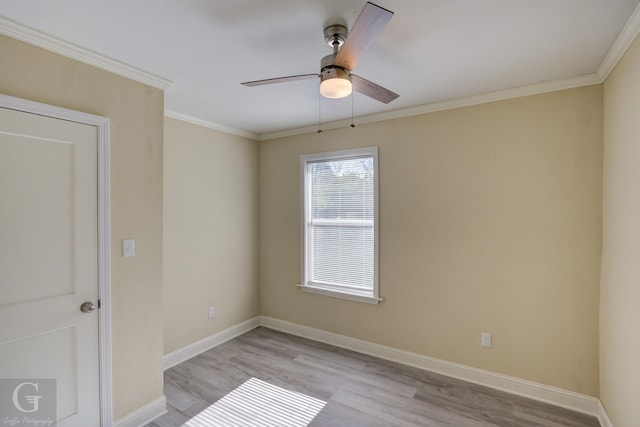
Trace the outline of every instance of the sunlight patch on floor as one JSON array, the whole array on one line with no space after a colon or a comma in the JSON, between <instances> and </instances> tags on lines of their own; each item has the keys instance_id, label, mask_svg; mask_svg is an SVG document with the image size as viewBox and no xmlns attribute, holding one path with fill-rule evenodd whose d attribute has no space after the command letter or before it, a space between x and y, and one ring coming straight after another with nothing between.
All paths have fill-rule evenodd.
<instances>
[{"instance_id":1,"label":"sunlight patch on floor","mask_svg":"<svg viewBox=\"0 0 640 427\"><path fill-rule=\"evenodd\" d=\"M300 393L286 390L255 378L251 378L188 421L184 426L189 427L213 427L217 426L232 427L249 427L254 426L266 427L270 426L279 427L306 427L327 403L323 401Z\"/></svg>"}]
</instances>

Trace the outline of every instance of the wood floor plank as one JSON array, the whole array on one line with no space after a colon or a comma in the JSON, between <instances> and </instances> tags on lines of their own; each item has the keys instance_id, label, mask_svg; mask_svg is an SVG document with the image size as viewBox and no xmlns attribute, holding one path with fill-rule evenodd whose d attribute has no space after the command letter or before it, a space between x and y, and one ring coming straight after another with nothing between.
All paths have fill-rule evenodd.
<instances>
[{"instance_id":1,"label":"wood floor plank","mask_svg":"<svg viewBox=\"0 0 640 427\"><path fill-rule=\"evenodd\" d=\"M408 397L413 397L418 389L416 388L394 380L394 379L377 376L367 375L360 371L349 370L342 366L333 366L330 364L324 363L319 359L311 355L301 354L294 359L294 361L303 365L308 369L318 370L326 374L331 374L341 376L346 380L362 383L366 386L375 387L385 389L397 394Z\"/></svg>"},{"instance_id":2,"label":"wood floor plank","mask_svg":"<svg viewBox=\"0 0 640 427\"><path fill-rule=\"evenodd\" d=\"M148 427L169 427L180 426L250 378L255 377L276 386L320 399L328 403L309 425L314 427L327 426L355 427L364 426L490 427L599 427L597 419L590 416L441 375L265 328L259 327L165 371L165 394L168 404L168 413L148 425Z\"/></svg>"},{"instance_id":3,"label":"wood floor plank","mask_svg":"<svg viewBox=\"0 0 640 427\"><path fill-rule=\"evenodd\" d=\"M166 381L164 387L164 392L166 399L170 402L173 407L181 411L185 411L197 404L203 403L208 405L208 402L169 381Z\"/></svg>"},{"instance_id":4,"label":"wood floor plank","mask_svg":"<svg viewBox=\"0 0 640 427\"><path fill-rule=\"evenodd\" d=\"M389 424L380 419L376 418L371 414L360 411L336 402L330 401L310 424L310 427L343 427L347 426L352 427L387 427Z\"/></svg>"}]
</instances>

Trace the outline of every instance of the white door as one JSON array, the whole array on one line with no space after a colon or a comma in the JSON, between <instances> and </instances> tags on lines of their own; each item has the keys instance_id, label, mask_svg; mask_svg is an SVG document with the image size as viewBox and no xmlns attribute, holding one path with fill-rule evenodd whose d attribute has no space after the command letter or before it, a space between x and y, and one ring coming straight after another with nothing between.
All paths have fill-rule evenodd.
<instances>
[{"instance_id":1,"label":"white door","mask_svg":"<svg viewBox=\"0 0 640 427\"><path fill-rule=\"evenodd\" d=\"M56 379L57 426L96 426L100 424L98 321L97 190L97 128L93 126L8 109L0 107L0 378L39 379ZM83 314L80 308L85 301L94 304L96 309Z\"/></svg>"}]
</instances>

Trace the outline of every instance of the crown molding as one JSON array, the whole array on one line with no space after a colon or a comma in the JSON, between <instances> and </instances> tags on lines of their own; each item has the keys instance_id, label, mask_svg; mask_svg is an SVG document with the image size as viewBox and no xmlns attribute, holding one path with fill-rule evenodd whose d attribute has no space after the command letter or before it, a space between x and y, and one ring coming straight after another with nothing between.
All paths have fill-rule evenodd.
<instances>
[{"instance_id":1,"label":"crown molding","mask_svg":"<svg viewBox=\"0 0 640 427\"><path fill-rule=\"evenodd\" d=\"M42 32L7 18L0 16L0 33L9 37L14 38L76 60L159 89L164 90L170 86L173 82L164 78L82 47Z\"/></svg>"},{"instance_id":2,"label":"crown molding","mask_svg":"<svg viewBox=\"0 0 640 427\"><path fill-rule=\"evenodd\" d=\"M400 118L526 96L590 85L603 83L629 47L640 33L640 5L639 3L601 63L596 72L570 78L543 82L487 93L422 105L388 112L357 117L357 124L364 124ZM173 82L167 79L47 34L7 18L0 16L0 33L93 66L162 90L167 89ZM165 110L165 116L231 134L261 141L317 132L317 124L307 126L259 134L226 126L170 110ZM352 120L340 120L322 124L323 131L350 126Z\"/></svg>"},{"instance_id":3,"label":"crown molding","mask_svg":"<svg viewBox=\"0 0 640 427\"><path fill-rule=\"evenodd\" d=\"M596 73L600 80L604 82L630 46L640 33L640 4L638 4L631 16L625 25L603 60Z\"/></svg>"},{"instance_id":4,"label":"crown molding","mask_svg":"<svg viewBox=\"0 0 640 427\"><path fill-rule=\"evenodd\" d=\"M212 129L226 133L235 135L255 140L259 140L259 135L251 132L226 126L195 117L170 110L165 110L165 117L167 117Z\"/></svg>"},{"instance_id":5,"label":"crown molding","mask_svg":"<svg viewBox=\"0 0 640 427\"><path fill-rule=\"evenodd\" d=\"M407 117L429 113L482 104L492 102L586 86L603 83L594 72L584 75L563 79L548 81L491 92L460 98L427 104L419 106L364 116L357 117L353 120L359 125ZM228 133L260 141L268 140L318 132L318 124L273 132L258 134L243 130L233 128L170 110L165 110L165 116ZM351 118L323 123L321 127L323 131L348 127L352 123Z\"/></svg>"},{"instance_id":6,"label":"crown molding","mask_svg":"<svg viewBox=\"0 0 640 427\"><path fill-rule=\"evenodd\" d=\"M415 107L358 117L354 121L358 125L401 118L435 112L476 105L492 102L563 90L603 83L595 73L591 73L570 78L543 82L496 91L460 98L427 104ZM267 140L316 132L319 125L315 125L262 134L258 134L258 140ZM351 124L351 119L322 123L321 129L328 130L347 127Z\"/></svg>"}]
</instances>

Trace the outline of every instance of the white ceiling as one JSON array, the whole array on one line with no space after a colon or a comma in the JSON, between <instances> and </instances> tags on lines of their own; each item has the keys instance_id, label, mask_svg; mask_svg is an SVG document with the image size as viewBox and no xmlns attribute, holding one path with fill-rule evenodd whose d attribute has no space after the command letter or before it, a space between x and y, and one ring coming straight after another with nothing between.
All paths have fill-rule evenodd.
<instances>
[{"instance_id":1,"label":"white ceiling","mask_svg":"<svg viewBox=\"0 0 640 427\"><path fill-rule=\"evenodd\" d=\"M318 124L318 81L309 80L249 88L239 85L243 81L319 72L320 58L332 52L323 40L323 27L333 23L344 23L351 28L366 0L161 0L1 0L0 15L53 36L173 81L166 90L165 107L167 111L217 124L224 128L260 135ZM388 106L356 93L354 100L355 117L395 111L515 87L570 78L595 73L638 4L640 0L373 0L377 4L396 13L360 61L355 73L401 94ZM322 121L327 122L350 118L351 98L340 100L322 100Z\"/></svg>"}]
</instances>

